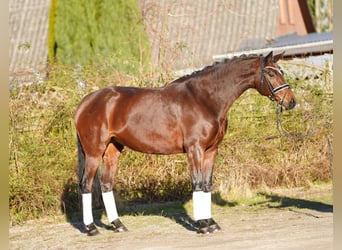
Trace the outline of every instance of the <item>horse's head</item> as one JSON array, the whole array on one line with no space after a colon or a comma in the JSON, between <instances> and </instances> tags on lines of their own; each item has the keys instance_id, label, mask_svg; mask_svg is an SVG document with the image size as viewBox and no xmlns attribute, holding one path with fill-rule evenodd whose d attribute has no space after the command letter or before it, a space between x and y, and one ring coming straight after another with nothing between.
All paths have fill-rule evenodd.
<instances>
[{"instance_id":1,"label":"horse's head","mask_svg":"<svg viewBox=\"0 0 342 250\"><path fill-rule=\"evenodd\" d=\"M284 78L283 72L280 68L277 62L283 55L284 53L273 56L273 52L271 52L265 57L260 56L261 79L259 85L256 86L256 88L259 92L261 94L268 97L273 101L275 101L286 109L291 109L295 107L296 103L294 95L289 85Z\"/></svg>"}]
</instances>

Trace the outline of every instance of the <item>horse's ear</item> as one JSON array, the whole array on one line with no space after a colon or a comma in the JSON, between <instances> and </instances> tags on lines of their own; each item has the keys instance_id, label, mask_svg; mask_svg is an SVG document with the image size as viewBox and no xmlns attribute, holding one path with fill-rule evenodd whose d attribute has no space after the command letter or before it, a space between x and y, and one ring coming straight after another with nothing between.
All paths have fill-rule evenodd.
<instances>
[{"instance_id":1,"label":"horse's ear","mask_svg":"<svg viewBox=\"0 0 342 250\"><path fill-rule=\"evenodd\" d=\"M264 60L264 64L266 65L271 62L272 62L273 58L273 51L272 51L270 52L268 53L270 54L267 54Z\"/></svg>"},{"instance_id":2,"label":"horse's ear","mask_svg":"<svg viewBox=\"0 0 342 250\"><path fill-rule=\"evenodd\" d=\"M279 59L283 58L283 57L285 53L285 51L283 51L283 52L279 54L274 56L273 58L273 62L277 62Z\"/></svg>"}]
</instances>

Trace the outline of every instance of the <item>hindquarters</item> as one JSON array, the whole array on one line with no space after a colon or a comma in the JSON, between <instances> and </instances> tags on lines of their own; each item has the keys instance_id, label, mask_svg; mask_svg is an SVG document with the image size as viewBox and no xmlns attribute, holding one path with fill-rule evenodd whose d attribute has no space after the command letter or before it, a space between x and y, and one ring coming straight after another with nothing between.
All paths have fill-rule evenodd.
<instances>
[{"instance_id":1,"label":"hindquarters","mask_svg":"<svg viewBox=\"0 0 342 250\"><path fill-rule=\"evenodd\" d=\"M115 101L119 95L114 89L109 87L94 92L90 94L83 98L76 111L75 116L75 125L78 137L81 144L82 144L83 150L86 156L97 157L102 156L104 152L106 147L110 140L109 129L109 120L113 111L113 107L115 106Z\"/></svg>"}]
</instances>

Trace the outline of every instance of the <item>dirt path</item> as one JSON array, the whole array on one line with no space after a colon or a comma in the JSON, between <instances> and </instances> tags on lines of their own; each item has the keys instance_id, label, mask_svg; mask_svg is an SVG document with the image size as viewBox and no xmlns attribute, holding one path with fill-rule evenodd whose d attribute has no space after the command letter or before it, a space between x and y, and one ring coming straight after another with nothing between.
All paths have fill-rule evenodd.
<instances>
[{"instance_id":1,"label":"dirt path","mask_svg":"<svg viewBox=\"0 0 342 250\"><path fill-rule=\"evenodd\" d=\"M116 234L106 228L106 217L97 222L101 234L95 237L88 237L84 234L80 223L56 222L61 219L48 219L31 221L22 226L11 227L9 231L10 249L311 249L333 249L333 232L332 189L331 185L307 191L298 188L295 192L290 190L269 194L264 194L264 200L253 204L232 206L234 205L213 206L214 217L223 230L210 235L197 235L193 223L184 210L174 209L167 212L160 210L158 214L149 212L145 214L140 211L139 215L125 215L121 217L123 221L130 231L122 234Z\"/></svg>"}]
</instances>

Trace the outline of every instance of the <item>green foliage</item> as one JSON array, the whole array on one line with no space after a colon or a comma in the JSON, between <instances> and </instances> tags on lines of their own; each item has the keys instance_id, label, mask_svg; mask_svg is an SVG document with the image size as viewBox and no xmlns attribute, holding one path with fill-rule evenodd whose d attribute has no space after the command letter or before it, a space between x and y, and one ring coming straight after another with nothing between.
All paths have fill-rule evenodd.
<instances>
[{"instance_id":1,"label":"green foliage","mask_svg":"<svg viewBox=\"0 0 342 250\"><path fill-rule=\"evenodd\" d=\"M160 74L143 75L138 78L126 78L105 63L99 63L77 68L56 64L52 66L48 80L37 79L31 86L16 85L10 90L9 113L9 137L10 141L9 178L9 189L10 221L14 223L51 214L78 212L77 175L77 152L75 131L73 121L74 112L81 98L87 93L110 84L154 87L160 84L149 79L160 79ZM234 104L229 112L229 123L228 132L220 147L213 175L214 191L219 197L234 194L244 194L259 188L282 186L292 187L299 186L307 186L314 182L330 181L332 173L332 83L331 71L325 68L322 72L317 69L313 77L288 79L296 94L298 106L293 110L282 113L283 127L288 133L282 135L277 131L276 121L275 104L253 90L246 91ZM119 168L115 181L115 190L118 201L156 201L177 200L189 198L191 194L190 178L186 155L159 156L142 154L125 148L121 156ZM299 65L304 73L308 71L306 65ZM86 84L86 88L79 87L82 80Z\"/></svg>"},{"instance_id":2,"label":"green foliage","mask_svg":"<svg viewBox=\"0 0 342 250\"><path fill-rule=\"evenodd\" d=\"M61 188L66 180L63 178L71 178L76 170L76 161L74 153L75 149L73 122L73 113L77 102L80 98L74 90L68 87L68 79L63 79L61 74L59 78L61 84L57 84L49 82L42 84L37 83L27 87L23 86L11 90L10 95L10 146L11 150L9 163L10 173L9 181L10 191L9 199L11 214L11 220L18 221L24 219L35 218L43 214L48 214L55 212L60 203Z\"/></svg>"},{"instance_id":3,"label":"green foliage","mask_svg":"<svg viewBox=\"0 0 342 250\"><path fill-rule=\"evenodd\" d=\"M333 19L332 21L333 13L333 0L307 0L308 7L317 32L321 32L332 31L333 29Z\"/></svg>"},{"instance_id":4,"label":"green foliage","mask_svg":"<svg viewBox=\"0 0 342 250\"><path fill-rule=\"evenodd\" d=\"M53 63L55 60L55 48L56 44L55 37L55 31L56 13L57 0L51 0L51 2L49 14L48 33L48 56L49 62Z\"/></svg>"},{"instance_id":5,"label":"green foliage","mask_svg":"<svg viewBox=\"0 0 342 250\"><path fill-rule=\"evenodd\" d=\"M115 1L107 0L84 0L76 1L58 0L57 4L55 28L56 58L60 63L73 66L79 64L84 65L105 60L122 73L137 74L147 68L150 62L150 51L148 39L137 4L136 0L119 0Z\"/></svg>"}]
</instances>

